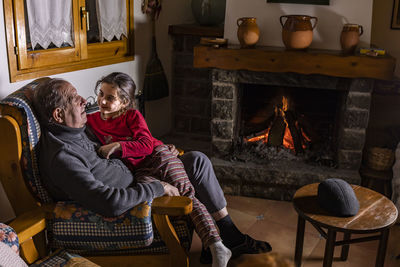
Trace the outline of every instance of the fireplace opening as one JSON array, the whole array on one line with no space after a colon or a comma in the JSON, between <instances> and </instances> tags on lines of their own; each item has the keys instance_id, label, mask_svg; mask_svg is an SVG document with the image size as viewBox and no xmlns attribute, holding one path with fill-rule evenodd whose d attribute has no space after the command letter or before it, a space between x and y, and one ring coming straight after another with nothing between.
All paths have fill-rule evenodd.
<instances>
[{"instance_id":1,"label":"fireplace opening","mask_svg":"<svg viewBox=\"0 0 400 267\"><path fill-rule=\"evenodd\" d=\"M374 80L361 78L352 79L320 75L304 75L296 73L275 73L240 70L234 71L216 69L212 70L212 107L211 111L212 159L214 169L226 193L279 199L291 200L296 189L306 184L321 182L329 178L340 178L352 184L359 184L361 180L359 173L365 139L366 128L368 124L371 96ZM304 132L309 139L304 145L304 152L298 153L283 146L282 129L274 137L276 142L282 142L282 145L270 145L258 142L244 142L246 138L268 129L268 121L286 108L293 114L294 122L298 121L300 132Z\"/></svg>"},{"instance_id":2,"label":"fireplace opening","mask_svg":"<svg viewBox=\"0 0 400 267\"><path fill-rule=\"evenodd\" d=\"M347 96L347 91L313 88L278 86L246 84L241 84L238 96L237 128L235 135L233 158L240 161L264 162L273 160L278 161L287 160L304 162L309 164L332 167L337 167L338 136L343 104Z\"/></svg>"},{"instance_id":3,"label":"fireplace opening","mask_svg":"<svg viewBox=\"0 0 400 267\"><path fill-rule=\"evenodd\" d=\"M306 148L311 144L310 134L311 128L305 120L302 114L298 115L286 94L283 94L277 98L277 101L273 101L273 113L269 115L267 121L263 120L264 128L261 132L253 133L251 135L243 137L243 141L246 143L254 143L258 142L262 144L266 144L270 146L283 146L284 148L292 150L297 155L303 153Z\"/></svg>"}]
</instances>

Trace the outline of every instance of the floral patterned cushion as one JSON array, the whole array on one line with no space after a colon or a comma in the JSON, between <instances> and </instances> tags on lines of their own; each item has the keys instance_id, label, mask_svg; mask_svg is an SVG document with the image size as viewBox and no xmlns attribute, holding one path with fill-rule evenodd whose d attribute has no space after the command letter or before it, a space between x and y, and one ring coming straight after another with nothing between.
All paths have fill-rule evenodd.
<instances>
[{"instance_id":1,"label":"floral patterned cushion","mask_svg":"<svg viewBox=\"0 0 400 267\"><path fill-rule=\"evenodd\" d=\"M19 242L18 237L16 233L13 228L5 224L1 223L0 224L0 242L1 242L9 246L15 253L19 254Z\"/></svg>"}]
</instances>

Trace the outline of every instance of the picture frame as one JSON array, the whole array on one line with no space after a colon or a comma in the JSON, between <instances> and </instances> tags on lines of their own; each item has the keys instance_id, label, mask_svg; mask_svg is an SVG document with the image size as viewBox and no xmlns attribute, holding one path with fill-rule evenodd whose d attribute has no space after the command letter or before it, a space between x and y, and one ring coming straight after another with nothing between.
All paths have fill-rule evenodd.
<instances>
[{"instance_id":1,"label":"picture frame","mask_svg":"<svg viewBox=\"0 0 400 267\"><path fill-rule=\"evenodd\" d=\"M329 5L329 0L266 0L268 4L269 3L286 3L303 4L322 5ZM397 0L396 0L397 2L399 1Z\"/></svg>"},{"instance_id":2,"label":"picture frame","mask_svg":"<svg viewBox=\"0 0 400 267\"><path fill-rule=\"evenodd\" d=\"M394 0L393 3L392 17L391 22L391 29L395 29L400 30L400 17L399 2L400 0Z\"/></svg>"}]
</instances>

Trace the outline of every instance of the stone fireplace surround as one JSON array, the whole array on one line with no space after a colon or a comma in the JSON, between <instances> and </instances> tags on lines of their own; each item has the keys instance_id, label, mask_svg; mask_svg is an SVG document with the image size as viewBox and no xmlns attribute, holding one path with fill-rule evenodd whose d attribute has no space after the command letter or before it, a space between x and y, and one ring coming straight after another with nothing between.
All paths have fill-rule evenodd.
<instances>
[{"instance_id":1,"label":"stone fireplace surround","mask_svg":"<svg viewBox=\"0 0 400 267\"><path fill-rule=\"evenodd\" d=\"M212 86L212 101L211 126L213 161L214 167L225 193L239 195L261 197L275 199L290 200L297 189L303 185L315 182L320 182L328 178L341 178L350 183L360 184L360 177L358 172L361 162L363 149L368 122L371 96L374 80L366 78L343 78L324 75L306 75L295 73L258 72L245 70L235 70L213 69L211 74ZM243 83L262 85L296 87L300 90L304 88L309 88L337 90L343 90L348 93L345 102L342 106L341 115L342 119L339 128L337 161L339 166L335 168L308 165L304 163L292 162L274 163L263 165L247 162L228 161L224 159L231 151L235 137L236 121L236 112L238 112L238 91Z\"/></svg>"},{"instance_id":2,"label":"stone fireplace surround","mask_svg":"<svg viewBox=\"0 0 400 267\"><path fill-rule=\"evenodd\" d=\"M358 55L351 55L345 56L338 51L313 50L301 51L288 51L283 48L267 47L258 47L251 49L243 49L233 46L214 48L203 46L196 46L194 50L193 67L198 68L212 68L210 77L212 85L211 115L212 159L217 176L226 194L260 197L283 200L291 200L295 191L300 187L306 184L323 181L328 178L341 178L353 184L360 184L361 179L358 172L361 162L367 127L369 118L371 95L376 79L387 80L392 79L395 63L395 59L389 55L377 58ZM238 92L245 89L240 86L245 83L269 86L284 86L301 89L308 88L336 90L346 91L346 95L340 109L341 120L336 138L337 142L337 168L332 168L312 165L295 161L274 161L261 164L228 160L225 156L230 153L237 129L236 120L238 109Z\"/></svg>"}]
</instances>

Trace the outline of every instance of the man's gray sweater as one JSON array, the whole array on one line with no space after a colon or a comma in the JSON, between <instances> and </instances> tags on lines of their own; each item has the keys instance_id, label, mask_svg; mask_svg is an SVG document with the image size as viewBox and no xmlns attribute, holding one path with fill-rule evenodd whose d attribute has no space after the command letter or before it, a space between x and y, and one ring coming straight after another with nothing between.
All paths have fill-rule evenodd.
<instances>
[{"instance_id":1,"label":"man's gray sweater","mask_svg":"<svg viewBox=\"0 0 400 267\"><path fill-rule=\"evenodd\" d=\"M85 132L85 127L81 128L72 128L57 124L50 123L42 132L40 143L39 165L41 176L45 185L55 200L71 200L76 201L86 208L106 216L117 216L144 201L149 201L164 194L164 189L160 182L157 181L145 184L141 183L135 183L133 175L120 159L106 159L100 158L96 151L96 144L89 140Z\"/></svg>"}]
</instances>

